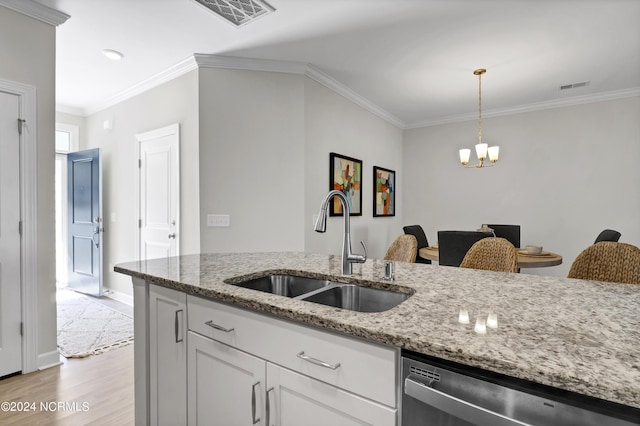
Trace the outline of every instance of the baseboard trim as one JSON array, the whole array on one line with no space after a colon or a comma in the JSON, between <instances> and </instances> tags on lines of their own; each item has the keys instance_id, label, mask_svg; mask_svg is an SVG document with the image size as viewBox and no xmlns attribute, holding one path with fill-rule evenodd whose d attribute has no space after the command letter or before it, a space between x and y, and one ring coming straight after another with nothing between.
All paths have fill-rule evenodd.
<instances>
[{"instance_id":1,"label":"baseboard trim","mask_svg":"<svg viewBox=\"0 0 640 426\"><path fill-rule=\"evenodd\" d=\"M109 289L105 289L104 296L120 302L126 304L130 306L134 306L133 300L134 300L132 295L130 295L117 291Z\"/></svg>"},{"instance_id":2,"label":"baseboard trim","mask_svg":"<svg viewBox=\"0 0 640 426\"><path fill-rule=\"evenodd\" d=\"M58 350L57 350L37 355L37 365L38 370L42 370L57 366L62 364Z\"/></svg>"}]
</instances>

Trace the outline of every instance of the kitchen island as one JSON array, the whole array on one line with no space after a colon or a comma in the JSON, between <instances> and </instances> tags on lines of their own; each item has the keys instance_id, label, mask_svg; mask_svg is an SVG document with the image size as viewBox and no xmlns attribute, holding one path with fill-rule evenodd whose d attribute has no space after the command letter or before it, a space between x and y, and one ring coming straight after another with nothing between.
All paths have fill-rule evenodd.
<instances>
[{"instance_id":1,"label":"kitchen island","mask_svg":"<svg viewBox=\"0 0 640 426\"><path fill-rule=\"evenodd\" d=\"M597 282L531 275L501 273L419 264L396 263L394 281L382 280L384 272L383 260L371 260L355 266L353 275L342 277L340 256L297 253L280 253L205 254L127 263L115 266L115 271L129 275L138 280L241 308L394 348L400 348L625 405L640 409L640 286ZM410 298L388 311L373 313L356 312L266 293L231 285L224 281L260 277L270 274L285 274L315 278L331 278L337 281L413 293ZM475 333L473 325L477 316L486 318L489 313L497 316L497 328L488 328L486 334ZM470 324L459 323L460 310L470 312Z\"/></svg>"}]
</instances>

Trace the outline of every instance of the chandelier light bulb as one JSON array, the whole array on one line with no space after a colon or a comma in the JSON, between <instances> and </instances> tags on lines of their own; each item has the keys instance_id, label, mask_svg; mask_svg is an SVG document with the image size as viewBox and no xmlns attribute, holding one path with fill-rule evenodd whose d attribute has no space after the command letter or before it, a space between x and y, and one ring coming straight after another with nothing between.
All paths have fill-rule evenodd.
<instances>
[{"instance_id":1,"label":"chandelier light bulb","mask_svg":"<svg viewBox=\"0 0 640 426\"><path fill-rule=\"evenodd\" d=\"M499 146L492 146L488 148L488 152L489 158L492 163L494 163L498 160L499 156Z\"/></svg>"},{"instance_id":2,"label":"chandelier light bulb","mask_svg":"<svg viewBox=\"0 0 640 426\"><path fill-rule=\"evenodd\" d=\"M463 165L467 165L469 161L470 157L471 150L469 149L460 149L459 151L460 161Z\"/></svg>"},{"instance_id":3,"label":"chandelier light bulb","mask_svg":"<svg viewBox=\"0 0 640 426\"><path fill-rule=\"evenodd\" d=\"M479 160L483 160L486 159L487 155L488 145L485 143L480 143L475 146L477 156Z\"/></svg>"}]
</instances>

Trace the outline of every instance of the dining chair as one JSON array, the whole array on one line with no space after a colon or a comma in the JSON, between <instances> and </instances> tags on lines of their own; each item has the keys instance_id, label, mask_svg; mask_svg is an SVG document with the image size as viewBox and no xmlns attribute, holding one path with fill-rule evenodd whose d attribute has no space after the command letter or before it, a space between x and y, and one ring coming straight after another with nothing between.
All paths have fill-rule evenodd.
<instances>
[{"instance_id":1,"label":"dining chair","mask_svg":"<svg viewBox=\"0 0 640 426\"><path fill-rule=\"evenodd\" d=\"M582 251L575 259L569 271L568 278L572 278L621 283L640 284L640 248L630 244L608 241L604 241L593 244Z\"/></svg>"},{"instance_id":2,"label":"dining chair","mask_svg":"<svg viewBox=\"0 0 640 426\"><path fill-rule=\"evenodd\" d=\"M521 229L520 225L514 225L492 224L486 225L493 230L496 237L500 237L506 239L514 245L514 247L519 248L521 243Z\"/></svg>"},{"instance_id":3,"label":"dining chair","mask_svg":"<svg viewBox=\"0 0 640 426\"><path fill-rule=\"evenodd\" d=\"M422 248L429 247L428 241L425 233L423 229L420 225L410 225L402 227L405 234L413 235L417 241L417 247L418 251ZM431 264L431 260L425 259L417 255L416 259L416 263L420 263Z\"/></svg>"},{"instance_id":4,"label":"dining chair","mask_svg":"<svg viewBox=\"0 0 640 426\"><path fill-rule=\"evenodd\" d=\"M405 234L400 236L395 240L392 243L389 247L384 257L384 260L388 260L404 262L415 262L417 254L417 241L414 236Z\"/></svg>"},{"instance_id":5,"label":"dining chair","mask_svg":"<svg viewBox=\"0 0 640 426\"><path fill-rule=\"evenodd\" d=\"M468 268L485 270L503 272L518 272L517 259L517 250L511 242L504 238L497 237L495 238L484 238L474 243L465 256L460 265L461 268Z\"/></svg>"},{"instance_id":6,"label":"dining chair","mask_svg":"<svg viewBox=\"0 0 640 426\"><path fill-rule=\"evenodd\" d=\"M594 244L599 242L606 241L618 242L621 236L621 233L617 231L610 229L605 229L598 235L594 243Z\"/></svg>"},{"instance_id":7,"label":"dining chair","mask_svg":"<svg viewBox=\"0 0 640 426\"><path fill-rule=\"evenodd\" d=\"M444 266L459 266L467 252L473 244L482 239L488 237L493 237L492 233L488 233L476 231L466 231L447 230L443 231L438 231L438 237L439 257L438 264Z\"/></svg>"}]
</instances>

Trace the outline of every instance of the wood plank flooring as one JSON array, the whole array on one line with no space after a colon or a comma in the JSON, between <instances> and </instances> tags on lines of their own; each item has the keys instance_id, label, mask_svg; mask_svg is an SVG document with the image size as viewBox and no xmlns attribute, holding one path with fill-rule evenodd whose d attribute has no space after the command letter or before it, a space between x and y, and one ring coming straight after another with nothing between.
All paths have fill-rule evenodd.
<instances>
[{"instance_id":1,"label":"wood plank flooring","mask_svg":"<svg viewBox=\"0 0 640 426\"><path fill-rule=\"evenodd\" d=\"M134 425L134 357L133 344L100 354L78 359L65 359L62 365L24 375L20 375L0 380L0 403L8 402L18 409L21 403L27 403L34 411L8 412L0 407L0 425L62 425L66 426L85 425Z\"/></svg>"}]
</instances>

